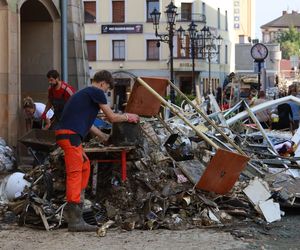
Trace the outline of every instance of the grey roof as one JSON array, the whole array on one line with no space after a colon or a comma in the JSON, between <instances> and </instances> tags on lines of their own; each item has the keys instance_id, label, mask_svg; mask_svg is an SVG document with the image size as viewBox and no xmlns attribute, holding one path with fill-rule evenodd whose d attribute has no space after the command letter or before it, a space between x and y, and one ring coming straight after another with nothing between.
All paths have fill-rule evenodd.
<instances>
[{"instance_id":1,"label":"grey roof","mask_svg":"<svg viewBox=\"0 0 300 250\"><path fill-rule=\"evenodd\" d=\"M300 13L295 12L297 11L292 11L292 13L285 13L281 16L274 20L261 26L262 29L273 27L280 28L288 28L292 26L295 27L300 27Z\"/></svg>"}]
</instances>

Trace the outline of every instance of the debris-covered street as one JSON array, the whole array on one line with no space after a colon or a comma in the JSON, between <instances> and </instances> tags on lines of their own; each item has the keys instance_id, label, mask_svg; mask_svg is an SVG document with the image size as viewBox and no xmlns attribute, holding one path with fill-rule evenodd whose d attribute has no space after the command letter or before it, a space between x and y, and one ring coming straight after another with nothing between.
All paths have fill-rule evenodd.
<instances>
[{"instance_id":1,"label":"debris-covered street","mask_svg":"<svg viewBox=\"0 0 300 250\"><path fill-rule=\"evenodd\" d=\"M142 117L139 123L115 123L108 129L109 139L105 144L96 137L90 136L83 142L84 152L91 161L91 173L85 193L80 194L82 199L80 206L82 219L90 226L97 228L93 233L71 233L66 209L66 178L64 152L56 143L54 131L37 129L32 129L18 141L28 149L27 153L31 160L30 164L17 164L12 150L6 145L4 140L1 141L1 160L2 172L0 191L0 234L4 249L25 249L35 245L40 249L69 249L87 246L91 249L97 248L134 249L161 247L165 249L252 249L280 249L284 246L295 250L297 246L299 216L297 212L299 205L299 154L300 130L284 131L264 129L258 121L255 113L287 101L299 102L298 98L290 96L268 101L250 108L246 102L241 102L224 113L220 112L213 95L210 96L211 113L202 105L197 106L174 86L175 90L186 99L189 109L172 106L160 96L165 91L161 87L172 83L166 80L137 78L132 93L126 108L128 112L137 113ZM164 119L159 113L161 105L174 114ZM148 91L153 95L143 98Z\"/></svg>"},{"instance_id":2,"label":"debris-covered street","mask_svg":"<svg viewBox=\"0 0 300 250\"><path fill-rule=\"evenodd\" d=\"M297 0L285 0L286 7L268 0L223 0L148 0L144 1L130 0L71 0L0 0L0 187L0 249L225 249L300 249L300 12L289 3Z\"/></svg>"}]
</instances>

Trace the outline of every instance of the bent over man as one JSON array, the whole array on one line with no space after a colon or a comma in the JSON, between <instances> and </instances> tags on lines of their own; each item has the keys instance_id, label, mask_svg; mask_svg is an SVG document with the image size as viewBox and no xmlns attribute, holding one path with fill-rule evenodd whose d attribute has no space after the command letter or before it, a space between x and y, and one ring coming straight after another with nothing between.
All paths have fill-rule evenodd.
<instances>
[{"instance_id":1,"label":"bent over man","mask_svg":"<svg viewBox=\"0 0 300 250\"><path fill-rule=\"evenodd\" d=\"M110 122L129 122L136 123L140 120L138 115L126 113L124 114L115 114L108 105L105 93L111 88L113 88L113 79L111 73L104 70L96 73L93 78L92 85L81 90L74 94L67 103L64 110L56 132L56 140L59 146L64 150L66 170L66 190L67 204L65 209L68 226L68 231L95 231L97 227L86 224L82 217L82 205L80 204L84 189L87 187L90 173L90 162L83 150L82 143L83 138L91 131L95 134L103 141L107 140L108 136L93 126L93 123L100 109L101 109Z\"/></svg>"},{"instance_id":2,"label":"bent over man","mask_svg":"<svg viewBox=\"0 0 300 250\"><path fill-rule=\"evenodd\" d=\"M57 70L50 70L47 74L48 81L50 85L48 89L48 100L44 111L41 117L42 119L46 119L46 114L51 107L53 107L54 111L54 119L52 119L52 124L50 129L55 129L61 117L65 104L74 93L75 92L72 86L63 81L60 80L60 78L59 74Z\"/></svg>"}]
</instances>

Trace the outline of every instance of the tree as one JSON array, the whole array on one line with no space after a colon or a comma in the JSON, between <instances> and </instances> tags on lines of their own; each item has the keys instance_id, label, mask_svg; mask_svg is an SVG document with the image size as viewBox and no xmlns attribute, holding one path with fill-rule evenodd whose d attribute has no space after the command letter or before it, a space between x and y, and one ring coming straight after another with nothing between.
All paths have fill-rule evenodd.
<instances>
[{"instance_id":1,"label":"tree","mask_svg":"<svg viewBox=\"0 0 300 250\"><path fill-rule=\"evenodd\" d=\"M295 55L300 56L300 32L294 27L290 27L289 30L285 31L283 31L277 40L277 42L279 42L281 46L282 54L283 59L290 59L290 56Z\"/></svg>"}]
</instances>

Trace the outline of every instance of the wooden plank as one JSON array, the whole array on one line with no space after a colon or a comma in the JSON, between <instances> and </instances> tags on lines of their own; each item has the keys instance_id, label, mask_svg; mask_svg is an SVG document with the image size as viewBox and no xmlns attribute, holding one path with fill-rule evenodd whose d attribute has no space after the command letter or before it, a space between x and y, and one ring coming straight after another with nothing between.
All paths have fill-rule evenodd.
<instances>
[{"instance_id":1,"label":"wooden plank","mask_svg":"<svg viewBox=\"0 0 300 250\"><path fill-rule=\"evenodd\" d=\"M231 152L222 149L218 149L216 155L212 159L208 165L196 186L196 188L212 192L219 194L225 194L230 191L239 177L241 172L243 171L249 159L248 157Z\"/></svg>"},{"instance_id":2,"label":"wooden plank","mask_svg":"<svg viewBox=\"0 0 300 250\"><path fill-rule=\"evenodd\" d=\"M157 98L153 97L145 87L136 81L134 84L131 94L125 109L126 112L133 113L143 116L154 116L158 114L160 109L161 102ZM166 89L168 85L168 80L163 78L158 78L142 77L142 79L157 92L160 96L165 97L166 93Z\"/></svg>"},{"instance_id":3,"label":"wooden plank","mask_svg":"<svg viewBox=\"0 0 300 250\"><path fill-rule=\"evenodd\" d=\"M87 153L95 153L112 152L120 152L124 150L128 152L129 151L135 149L135 147L133 146L121 146L119 147L96 147L88 148L84 148L84 152Z\"/></svg>"}]
</instances>

